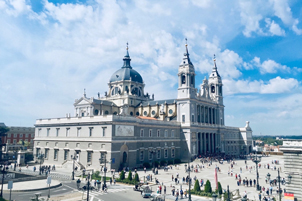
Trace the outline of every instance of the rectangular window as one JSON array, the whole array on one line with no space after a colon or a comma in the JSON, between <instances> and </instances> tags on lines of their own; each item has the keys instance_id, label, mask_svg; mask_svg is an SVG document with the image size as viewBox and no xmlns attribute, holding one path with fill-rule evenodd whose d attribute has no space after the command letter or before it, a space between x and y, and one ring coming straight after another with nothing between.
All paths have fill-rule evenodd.
<instances>
[{"instance_id":1,"label":"rectangular window","mask_svg":"<svg viewBox=\"0 0 302 201\"><path fill-rule=\"evenodd\" d=\"M140 161L143 161L144 159L144 151L140 151Z\"/></svg>"},{"instance_id":2,"label":"rectangular window","mask_svg":"<svg viewBox=\"0 0 302 201\"><path fill-rule=\"evenodd\" d=\"M93 127L90 127L89 130L89 137L92 137L93 131Z\"/></svg>"},{"instance_id":3,"label":"rectangular window","mask_svg":"<svg viewBox=\"0 0 302 201\"><path fill-rule=\"evenodd\" d=\"M36 158L38 156L40 152L40 148L36 148Z\"/></svg>"},{"instance_id":4,"label":"rectangular window","mask_svg":"<svg viewBox=\"0 0 302 201\"><path fill-rule=\"evenodd\" d=\"M192 122L194 122L195 118L194 119L194 114L192 114Z\"/></svg>"},{"instance_id":5,"label":"rectangular window","mask_svg":"<svg viewBox=\"0 0 302 201\"><path fill-rule=\"evenodd\" d=\"M69 137L70 133L70 128L66 128L66 137Z\"/></svg>"},{"instance_id":6,"label":"rectangular window","mask_svg":"<svg viewBox=\"0 0 302 201\"><path fill-rule=\"evenodd\" d=\"M47 160L48 156L49 149L45 149L45 157Z\"/></svg>"},{"instance_id":7,"label":"rectangular window","mask_svg":"<svg viewBox=\"0 0 302 201\"><path fill-rule=\"evenodd\" d=\"M173 129L171 132L171 137L175 137L175 131Z\"/></svg>"},{"instance_id":8,"label":"rectangular window","mask_svg":"<svg viewBox=\"0 0 302 201\"><path fill-rule=\"evenodd\" d=\"M167 158L168 156L168 150L166 148L164 151L164 157Z\"/></svg>"},{"instance_id":9,"label":"rectangular window","mask_svg":"<svg viewBox=\"0 0 302 201\"><path fill-rule=\"evenodd\" d=\"M25 137L28 138L28 134L26 134Z\"/></svg>"},{"instance_id":10,"label":"rectangular window","mask_svg":"<svg viewBox=\"0 0 302 201\"><path fill-rule=\"evenodd\" d=\"M54 149L54 160L58 160L58 149Z\"/></svg>"},{"instance_id":11,"label":"rectangular window","mask_svg":"<svg viewBox=\"0 0 302 201\"><path fill-rule=\"evenodd\" d=\"M108 127L102 127L103 131L103 137L105 137L106 133L106 128Z\"/></svg>"},{"instance_id":12,"label":"rectangular window","mask_svg":"<svg viewBox=\"0 0 302 201\"><path fill-rule=\"evenodd\" d=\"M59 132L60 128L56 128L56 137L60 136L59 135Z\"/></svg>"},{"instance_id":13,"label":"rectangular window","mask_svg":"<svg viewBox=\"0 0 302 201\"><path fill-rule=\"evenodd\" d=\"M14 134L15 139L17 136L17 134Z\"/></svg>"},{"instance_id":14,"label":"rectangular window","mask_svg":"<svg viewBox=\"0 0 302 201\"><path fill-rule=\"evenodd\" d=\"M81 130L81 127L78 127L77 130L77 137L81 137L80 136L81 132L80 134Z\"/></svg>"},{"instance_id":15,"label":"rectangular window","mask_svg":"<svg viewBox=\"0 0 302 201\"><path fill-rule=\"evenodd\" d=\"M20 134L20 138L24 137L23 136L23 134Z\"/></svg>"},{"instance_id":16,"label":"rectangular window","mask_svg":"<svg viewBox=\"0 0 302 201\"><path fill-rule=\"evenodd\" d=\"M175 150L173 148L171 151L171 157L174 158L175 154Z\"/></svg>"},{"instance_id":17,"label":"rectangular window","mask_svg":"<svg viewBox=\"0 0 302 201\"><path fill-rule=\"evenodd\" d=\"M164 135L166 139L168 136L168 130L165 130L165 135Z\"/></svg>"},{"instance_id":18,"label":"rectangular window","mask_svg":"<svg viewBox=\"0 0 302 201\"><path fill-rule=\"evenodd\" d=\"M87 152L87 163L91 163L92 161L92 152L88 151L90 152Z\"/></svg>"},{"instance_id":19,"label":"rectangular window","mask_svg":"<svg viewBox=\"0 0 302 201\"><path fill-rule=\"evenodd\" d=\"M160 130L157 130L157 137L160 137Z\"/></svg>"},{"instance_id":20,"label":"rectangular window","mask_svg":"<svg viewBox=\"0 0 302 201\"><path fill-rule=\"evenodd\" d=\"M16 139L14 139L13 142L13 144L16 144Z\"/></svg>"},{"instance_id":21,"label":"rectangular window","mask_svg":"<svg viewBox=\"0 0 302 201\"><path fill-rule=\"evenodd\" d=\"M9 140L8 138L7 143L10 144L10 139Z\"/></svg>"},{"instance_id":22,"label":"rectangular window","mask_svg":"<svg viewBox=\"0 0 302 201\"><path fill-rule=\"evenodd\" d=\"M142 128L140 131L140 137L143 137L144 135L144 130Z\"/></svg>"},{"instance_id":23,"label":"rectangular window","mask_svg":"<svg viewBox=\"0 0 302 201\"><path fill-rule=\"evenodd\" d=\"M101 163L105 163L106 155L106 153L102 152L100 153Z\"/></svg>"},{"instance_id":24,"label":"rectangular window","mask_svg":"<svg viewBox=\"0 0 302 201\"><path fill-rule=\"evenodd\" d=\"M8 137L11 137L11 134L7 134Z\"/></svg>"},{"instance_id":25,"label":"rectangular window","mask_svg":"<svg viewBox=\"0 0 302 201\"><path fill-rule=\"evenodd\" d=\"M67 160L68 159L69 151L70 150L64 150L64 160Z\"/></svg>"},{"instance_id":26,"label":"rectangular window","mask_svg":"<svg viewBox=\"0 0 302 201\"><path fill-rule=\"evenodd\" d=\"M182 115L182 123L186 122L185 121L185 115Z\"/></svg>"},{"instance_id":27,"label":"rectangular window","mask_svg":"<svg viewBox=\"0 0 302 201\"><path fill-rule=\"evenodd\" d=\"M47 128L47 137L49 137L50 129L51 128Z\"/></svg>"},{"instance_id":28,"label":"rectangular window","mask_svg":"<svg viewBox=\"0 0 302 201\"><path fill-rule=\"evenodd\" d=\"M149 132L149 137L152 137L152 129L150 129Z\"/></svg>"},{"instance_id":29,"label":"rectangular window","mask_svg":"<svg viewBox=\"0 0 302 201\"><path fill-rule=\"evenodd\" d=\"M152 160L153 158L153 152L151 151L149 151L149 160Z\"/></svg>"},{"instance_id":30,"label":"rectangular window","mask_svg":"<svg viewBox=\"0 0 302 201\"><path fill-rule=\"evenodd\" d=\"M157 159L160 159L161 157L161 150L157 150Z\"/></svg>"}]
</instances>

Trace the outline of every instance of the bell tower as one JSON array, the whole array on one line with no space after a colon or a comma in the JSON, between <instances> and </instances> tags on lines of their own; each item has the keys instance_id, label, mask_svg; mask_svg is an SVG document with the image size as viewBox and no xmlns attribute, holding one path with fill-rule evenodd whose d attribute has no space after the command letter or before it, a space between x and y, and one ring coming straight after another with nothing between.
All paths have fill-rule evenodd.
<instances>
[{"instance_id":1,"label":"bell tower","mask_svg":"<svg viewBox=\"0 0 302 201\"><path fill-rule=\"evenodd\" d=\"M188 51L187 38L186 40L186 45L185 43L186 50L184 54L184 56L181 63L180 62L178 73L178 99L187 98L192 98L196 96L195 81L195 71L194 66L190 60L189 54Z\"/></svg>"},{"instance_id":2,"label":"bell tower","mask_svg":"<svg viewBox=\"0 0 302 201\"><path fill-rule=\"evenodd\" d=\"M214 60L213 58L214 64L214 65L211 73L209 77L208 84L209 82L209 87L210 97L214 100L218 102L218 104L223 105L223 101L222 86L223 86L220 75L219 75L216 64L216 59L214 54Z\"/></svg>"}]
</instances>

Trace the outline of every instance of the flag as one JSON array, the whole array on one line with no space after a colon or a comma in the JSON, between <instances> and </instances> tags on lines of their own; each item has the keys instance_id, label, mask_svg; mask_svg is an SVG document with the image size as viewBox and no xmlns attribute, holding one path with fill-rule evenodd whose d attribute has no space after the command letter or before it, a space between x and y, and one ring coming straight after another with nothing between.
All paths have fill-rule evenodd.
<instances>
[{"instance_id":1,"label":"flag","mask_svg":"<svg viewBox=\"0 0 302 201\"><path fill-rule=\"evenodd\" d=\"M214 177L216 185L216 190L218 190L218 183L217 170L217 166L215 169L215 173Z\"/></svg>"}]
</instances>

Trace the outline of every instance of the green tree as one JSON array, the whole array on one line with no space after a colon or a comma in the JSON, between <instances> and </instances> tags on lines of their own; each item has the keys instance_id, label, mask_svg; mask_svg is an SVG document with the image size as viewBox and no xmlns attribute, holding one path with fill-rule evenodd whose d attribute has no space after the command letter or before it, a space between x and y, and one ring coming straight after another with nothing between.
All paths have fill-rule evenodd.
<instances>
[{"instance_id":1,"label":"green tree","mask_svg":"<svg viewBox=\"0 0 302 201\"><path fill-rule=\"evenodd\" d=\"M204 188L204 191L208 193L212 193L212 189L211 184L209 180L207 180Z\"/></svg>"},{"instance_id":2,"label":"green tree","mask_svg":"<svg viewBox=\"0 0 302 201\"><path fill-rule=\"evenodd\" d=\"M220 182L218 182L218 192L221 196L222 192L222 187Z\"/></svg>"},{"instance_id":3,"label":"green tree","mask_svg":"<svg viewBox=\"0 0 302 201\"><path fill-rule=\"evenodd\" d=\"M128 180L131 181L132 181L132 173L130 169L128 175Z\"/></svg>"},{"instance_id":4,"label":"green tree","mask_svg":"<svg viewBox=\"0 0 302 201\"><path fill-rule=\"evenodd\" d=\"M30 144L30 142L21 140L16 144L20 144L26 147L28 147Z\"/></svg>"},{"instance_id":5,"label":"green tree","mask_svg":"<svg viewBox=\"0 0 302 201\"><path fill-rule=\"evenodd\" d=\"M137 183L138 182L141 180L139 180L139 176L138 173L136 173L134 179Z\"/></svg>"},{"instance_id":6,"label":"green tree","mask_svg":"<svg viewBox=\"0 0 302 201\"><path fill-rule=\"evenodd\" d=\"M125 173L123 169L120 174L120 180L124 180L125 178Z\"/></svg>"},{"instance_id":7,"label":"green tree","mask_svg":"<svg viewBox=\"0 0 302 201\"><path fill-rule=\"evenodd\" d=\"M195 182L194 188L194 192L199 192L200 191L200 187L199 182L197 179Z\"/></svg>"}]
</instances>

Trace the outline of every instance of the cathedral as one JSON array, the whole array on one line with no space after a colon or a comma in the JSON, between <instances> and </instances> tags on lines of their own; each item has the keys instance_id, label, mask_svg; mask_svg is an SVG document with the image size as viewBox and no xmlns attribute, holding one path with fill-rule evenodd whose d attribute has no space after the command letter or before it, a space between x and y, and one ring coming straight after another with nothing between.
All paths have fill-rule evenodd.
<instances>
[{"instance_id":1,"label":"cathedral","mask_svg":"<svg viewBox=\"0 0 302 201\"><path fill-rule=\"evenodd\" d=\"M65 118L38 119L35 124L34 152L36 157L40 154L44 154L44 164L60 166L70 168L74 161L76 167L97 170L107 162L107 168L116 170L125 167L140 167L157 162L162 163L171 163L176 160L186 162L194 157L209 154L239 155L248 154L252 151L252 131L247 120L245 127L240 128L225 126L224 121L223 86L216 64L216 59L214 58L212 71L209 76L202 81L200 88L196 88L196 76L194 66L190 59L187 43L184 54L178 69L178 91L176 99L156 100L144 90L145 85L142 77L131 65L131 59L127 48L126 54L123 59L123 66L111 75L108 85L108 90L102 98L99 93L97 98L87 97L85 91L82 97L74 101L74 115L67 114Z\"/></svg>"}]
</instances>

